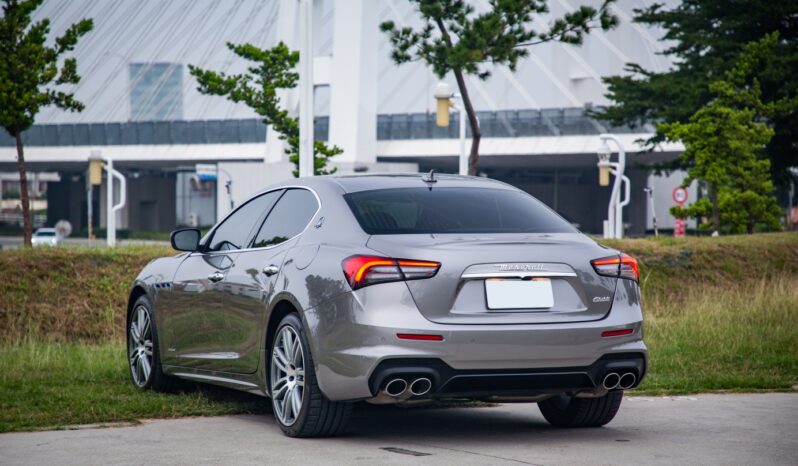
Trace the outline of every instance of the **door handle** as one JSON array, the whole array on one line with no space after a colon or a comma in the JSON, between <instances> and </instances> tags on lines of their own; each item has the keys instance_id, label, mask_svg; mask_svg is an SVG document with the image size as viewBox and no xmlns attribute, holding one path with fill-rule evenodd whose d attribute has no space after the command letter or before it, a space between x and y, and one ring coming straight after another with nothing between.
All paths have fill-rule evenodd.
<instances>
[{"instance_id":1,"label":"door handle","mask_svg":"<svg viewBox=\"0 0 798 466\"><path fill-rule=\"evenodd\" d=\"M268 276L272 276L278 273L279 269L276 265L270 265L265 267L264 267L262 272L266 275Z\"/></svg>"},{"instance_id":2,"label":"door handle","mask_svg":"<svg viewBox=\"0 0 798 466\"><path fill-rule=\"evenodd\" d=\"M214 272L207 276L210 281L215 283L220 281L223 280L224 276L225 275L218 271Z\"/></svg>"}]
</instances>

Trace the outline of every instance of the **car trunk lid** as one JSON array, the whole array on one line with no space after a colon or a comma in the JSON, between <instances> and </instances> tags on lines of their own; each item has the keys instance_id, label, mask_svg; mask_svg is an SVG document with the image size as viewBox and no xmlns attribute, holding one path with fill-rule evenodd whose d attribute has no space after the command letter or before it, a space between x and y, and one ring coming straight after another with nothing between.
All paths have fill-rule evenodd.
<instances>
[{"instance_id":1,"label":"car trunk lid","mask_svg":"<svg viewBox=\"0 0 798 466\"><path fill-rule=\"evenodd\" d=\"M497 234L491 235L433 234L375 235L368 240L368 247L387 257L435 261L442 263L435 277L406 282L420 312L430 321L449 324L537 324L593 321L603 318L610 309L618 278L598 275L590 264L590 260L614 254L578 232L551 234Z\"/></svg>"}]
</instances>

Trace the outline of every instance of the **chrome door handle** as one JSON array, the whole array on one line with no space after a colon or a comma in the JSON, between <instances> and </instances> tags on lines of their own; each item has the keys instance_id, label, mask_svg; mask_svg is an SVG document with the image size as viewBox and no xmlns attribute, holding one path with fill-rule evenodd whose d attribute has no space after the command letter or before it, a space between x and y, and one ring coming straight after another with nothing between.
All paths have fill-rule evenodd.
<instances>
[{"instance_id":1,"label":"chrome door handle","mask_svg":"<svg viewBox=\"0 0 798 466\"><path fill-rule=\"evenodd\" d=\"M278 273L279 269L276 265L270 265L265 267L264 267L262 272L269 277Z\"/></svg>"},{"instance_id":2,"label":"chrome door handle","mask_svg":"<svg viewBox=\"0 0 798 466\"><path fill-rule=\"evenodd\" d=\"M215 283L220 281L223 280L224 276L225 275L218 271L214 272L207 276L210 281Z\"/></svg>"}]
</instances>

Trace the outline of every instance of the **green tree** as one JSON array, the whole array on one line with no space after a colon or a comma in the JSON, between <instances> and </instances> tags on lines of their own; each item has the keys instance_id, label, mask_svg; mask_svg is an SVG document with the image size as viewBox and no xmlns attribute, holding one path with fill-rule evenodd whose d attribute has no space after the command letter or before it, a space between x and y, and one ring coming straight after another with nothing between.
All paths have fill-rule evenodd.
<instances>
[{"instance_id":1,"label":"green tree","mask_svg":"<svg viewBox=\"0 0 798 466\"><path fill-rule=\"evenodd\" d=\"M2 56L0 63L0 124L16 141L17 156L24 229L24 243L27 248L31 245L32 228L28 186L25 165L22 133L34 124L36 115L42 107L53 105L64 110L76 112L82 111L84 105L73 97L72 93L62 90L61 86L78 83L80 79L77 69L77 62L74 57L64 58L64 54L73 50L81 36L89 32L93 27L92 19L84 19L72 25L49 45L50 20L45 19L32 24L32 15L44 0L4 0L3 15L0 19L0 49Z\"/></svg>"},{"instance_id":2,"label":"green tree","mask_svg":"<svg viewBox=\"0 0 798 466\"><path fill-rule=\"evenodd\" d=\"M422 19L422 26L418 29L404 27L400 28L390 21L381 24L381 30L387 33L393 46L392 58L398 64L422 59L440 79L450 72L454 74L467 116L472 136L468 173L476 176L481 135L476 114L465 81L465 75L474 75L484 80L492 74L486 64L506 65L514 72L518 60L528 55L530 46L552 41L578 45L582 43L584 35L594 28L610 29L617 24L617 19L609 11L608 6L614 0L604 0L599 9L583 6L553 21L546 31L535 31L531 25L533 15L548 12L547 0L489 0L489 8L483 13L475 14L474 8L463 0L408 0L415 5Z\"/></svg>"},{"instance_id":3,"label":"green tree","mask_svg":"<svg viewBox=\"0 0 798 466\"><path fill-rule=\"evenodd\" d=\"M658 129L667 139L683 141L687 147L680 159L689 170L684 185L689 185L695 178L706 182L709 188L710 199L703 199L686 208L675 207L671 210L677 217L696 216L710 217L712 221L707 226L717 231L723 226L729 231L751 233L757 225L772 229L778 229L780 212L773 196L774 187L770 177L770 160L756 157L773 137L774 131L764 122L794 110L798 105L798 98L783 99L773 102L764 102L757 71L772 58L779 42L779 33L771 33L759 40L746 45L723 78L710 84L708 90L715 99L694 114L688 123L667 123L659 125Z\"/></svg>"},{"instance_id":4,"label":"green tree","mask_svg":"<svg viewBox=\"0 0 798 466\"><path fill-rule=\"evenodd\" d=\"M668 123L660 125L660 130L669 140L682 140L686 147L681 157L692 162L683 184L687 186L697 179L706 183L709 189L709 198L702 199L685 208L675 207L671 210L674 215L681 218L696 216L710 218L711 222L705 226L717 231L723 227L734 232L753 232L755 225L762 224L770 228L778 228L778 218L780 211L773 196L773 186L769 174L769 159L759 160L756 155L772 137L773 131L763 123L755 121L755 112L751 109L738 110L728 107L719 99L695 113L688 123Z\"/></svg>"},{"instance_id":5,"label":"green tree","mask_svg":"<svg viewBox=\"0 0 798 466\"><path fill-rule=\"evenodd\" d=\"M745 46L777 31L779 40L772 48L770 56L761 58L748 73L755 73L761 87L761 98L764 103L786 102L794 99L798 91L798 25L798 3L793 0L684 0L669 7L659 4L635 11L635 22L665 30L663 39L671 45L662 52L673 60L674 66L665 72L653 72L633 63L627 64L626 75L605 78L609 91L607 95L614 105L595 114L615 125L638 125L642 122L686 123L697 111L717 97L709 85L730 69ZM788 167L798 165L798 113L786 111L764 115L775 134L764 151L771 162L771 175L775 181L786 182ZM649 142L652 146L666 138L659 130Z\"/></svg>"},{"instance_id":6,"label":"green tree","mask_svg":"<svg viewBox=\"0 0 798 466\"><path fill-rule=\"evenodd\" d=\"M291 51L282 41L270 49L261 49L251 44L237 44L227 43L227 47L238 56L252 63L245 74L227 75L222 72L205 70L193 65L189 65L190 72L197 80L199 84L198 90L203 94L223 96L236 103L244 103L258 114L266 125L271 125L288 144L286 152L289 156L289 160L297 166L293 176L298 177L299 151L299 123L298 118L291 117L286 109L281 108L278 90L294 88L297 84L299 77L295 69L299 59L299 52ZM328 147L323 141L314 141L314 174L325 175L334 173L335 169L326 168L330 158L342 152L337 146Z\"/></svg>"}]
</instances>

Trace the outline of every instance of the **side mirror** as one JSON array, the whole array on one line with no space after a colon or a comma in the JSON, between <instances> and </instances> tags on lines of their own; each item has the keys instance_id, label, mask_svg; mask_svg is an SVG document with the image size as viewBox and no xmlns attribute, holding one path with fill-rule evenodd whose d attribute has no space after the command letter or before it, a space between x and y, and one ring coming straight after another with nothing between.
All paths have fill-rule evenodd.
<instances>
[{"instance_id":1,"label":"side mirror","mask_svg":"<svg viewBox=\"0 0 798 466\"><path fill-rule=\"evenodd\" d=\"M188 228L177 230L172 232L170 236L171 245L175 250L193 252L198 250L200 238L200 230L195 228Z\"/></svg>"}]
</instances>

